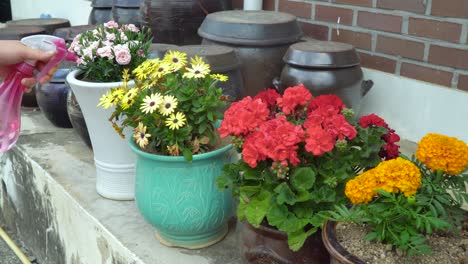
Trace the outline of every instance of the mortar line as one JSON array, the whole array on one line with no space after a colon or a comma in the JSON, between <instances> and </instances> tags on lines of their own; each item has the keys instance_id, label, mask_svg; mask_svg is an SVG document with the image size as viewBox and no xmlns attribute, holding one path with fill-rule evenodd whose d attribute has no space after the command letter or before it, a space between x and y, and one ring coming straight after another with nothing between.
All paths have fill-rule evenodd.
<instances>
[{"instance_id":1,"label":"mortar line","mask_svg":"<svg viewBox=\"0 0 468 264\"><path fill-rule=\"evenodd\" d=\"M401 30L402 34L404 34L408 35L409 23L409 16L407 15L403 15L402 18L402 26Z\"/></svg>"},{"instance_id":2,"label":"mortar line","mask_svg":"<svg viewBox=\"0 0 468 264\"><path fill-rule=\"evenodd\" d=\"M424 62L428 62L429 53L430 45L429 43L424 43L424 47L423 60Z\"/></svg>"},{"instance_id":3,"label":"mortar line","mask_svg":"<svg viewBox=\"0 0 468 264\"><path fill-rule=\"evenodd\" d=\"M451 84L453 88L457 88L459 79L459 73L455 71L453 74L453 75L452 79Z\"/></svg>"},{"instance_id":4,"label":"mortar line","mask_svg":"<svg viewBox=\"0 0 468 264\"><path fill-rule=\"evenodd\" d=\"M462 27L461 31L462 29L460 36L460 43L468 43L468 21L463 24L462 23Z\"/></svg>"},{"instance_id":5,"label":"mortar line","mask_svg":"<svg viewBox=\"0 0 468 264\"><path fill-rule=\"evenodd\" d=\"M425 15L430 15L432 7L432 0L425 0L426 4L426 6Z\"/></svg>"}]
</instances>

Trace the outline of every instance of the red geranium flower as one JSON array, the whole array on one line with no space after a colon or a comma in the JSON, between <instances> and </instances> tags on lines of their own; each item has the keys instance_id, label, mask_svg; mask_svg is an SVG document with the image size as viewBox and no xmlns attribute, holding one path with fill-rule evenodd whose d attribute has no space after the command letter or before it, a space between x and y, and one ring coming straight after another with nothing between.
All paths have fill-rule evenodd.
<instances>
[{"instance_id":1,"label":"red geranium flower","mask_svg":"<svg viewBox=\"0 0 468 264\"><path fill-rule=\"evenodd\" d=\"M269 108L274 107L276 104L276 100L281 97L279 93L274 89L268 89L262 92L261 92L254 97L254 100L259 99L261 100L268 105Z\"/></svg>"},{"instance_id":2,"label":"red geranium flower","mask_svg":"<svg viewBox=\"0 0 468 264\"><path fill-rule=\"evenodd\" d=\"M346 107L338 96L334 95L322 95L315 97L310 103L308 107L308 112L312 111L320 107L326 106L328 107L330 106L334 108L335 113L339 113Z\"/></svg>"},{"instance_id":3,"label":"red geranium flower","mask_svg":"<svg viewBox=\"0 0 468 264\"><path fill-rule=\"evenodd\" d=\"M300 84L300 85L292 87L286 89L282 98L281 97L276 100L278 104L282 109L283 113L287 114L291 114L295 112L296 107L300 106L304 106L313 98L310 92L304 85Z\"/></svg>"},{"instance_id":4,"label":"red geranium flower","mask_svg":"<svg viewBox=\"0 0 468 264\"><path fill-rule=\"evenodd\" d=\"M360 122L361 127L366 128L369 126L376 126L388 128L388 125L382 118L375 114L368 114L370 115L362 116L359 120L359 124Z\"/></svg>"},{"instance_id":5,"label":"red geranium flower","mask_svg":"<svg viewBox=\"0 0 468 264\"><path fill-rule=\"evenodd\" d=\"M314 155L318 156L326 152L333 150L335 142L335 140L332 135L331 135L324 130L320 128L314 127L316 128L311 128L306 130L307 136L305 142L306 142L305 149L309 152L313 153Z\"/></svg>"}]
</instances>

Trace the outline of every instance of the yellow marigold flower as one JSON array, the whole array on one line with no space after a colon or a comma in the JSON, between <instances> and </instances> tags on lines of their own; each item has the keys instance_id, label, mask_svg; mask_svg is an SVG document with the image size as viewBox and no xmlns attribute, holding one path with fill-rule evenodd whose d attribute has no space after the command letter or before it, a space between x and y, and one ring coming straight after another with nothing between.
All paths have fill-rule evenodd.
<instances>
[{"instance_id":1,"label":"yellow marigold flower","mask_svg":"<svg viewBox=\"0 0 468 264\"><path fill-rule=\"evenodd\" d=\"M148 138L152 137L151 136L151 135L146 133L147 127L143 125L144 124L140 122L134 131L133 138L134 138L136 143L143 149L147 146L149 142Z\"/></svg>"},{"instance_id":2,"label":"yellow marigold flower","mask_svg":"<svg viewBox=\"0 0 468 264\"><path fill-rule=\"evenodd\" d=\"M221 74L211 74L210 76L211 78L219 81L224 82L228 81L229 77L225 75Z\"/></svg>"},{"instance_id":3,"label":"yellow marigold flower","mask_svg":"<svg viewBox=\"0 0 468 264\"><path fill-rule=\"evenodd\" d=\"M345 194L351 201L354 204L369 203L376 195L376 191L377 183L373 175L372 175L374 171L370 170L365 172L351 180L347 182L345 189Z\"/></svg>"},{"instance_id":4,"label":"yellow marigold flower","mask_svg":"<svg viewBox=\"0 0 468 264\"><path fill-rule=\"evenodd\" d=\"M440 170L451 175L456 175L465 170L468 166L468 146L462 141L456 138L434 133L430 133L423 137L418 144L418 148L415 154L416 158L433 171Z\"/></svg>"},{"instance_id":5,"label":"yellow marigold flower","mask_svg":"<svg viewBox=\"0 0 468 264\"><path fill-rule=\"evenodd\" d=\"M169 118L165 121L166 126L170 128L168 129L175 130L176 130L184 126L186 122L186 118L184 114L182 112L178 112L175 114L171 114Z\"/></svg>"},{"instance_id":6,"label":"yellow marigold flower","mask_svg":"<svg viewBox=\"0 0 468 264\"><path fill-rule=\"evenodd\" d=\"M175 51L169 50L165 55L163 61L167 63L171 66L171 70L173 71L177 71L183 67L187 64L187 55L188 54L177 51Z\"/></svg>"},{"instance_id":7,"label":"yellow marigold flower","mask_svg":"<svg viewBox=\"0 0 468 264\"><path fill-rule=\"evenodd\" d=\"M177 100L174 96L170 95L165 95L162 102L160 105L159 111L163 116L167 116L172 113L173 113L178 104Z\"/></svg>"}]
</instances>

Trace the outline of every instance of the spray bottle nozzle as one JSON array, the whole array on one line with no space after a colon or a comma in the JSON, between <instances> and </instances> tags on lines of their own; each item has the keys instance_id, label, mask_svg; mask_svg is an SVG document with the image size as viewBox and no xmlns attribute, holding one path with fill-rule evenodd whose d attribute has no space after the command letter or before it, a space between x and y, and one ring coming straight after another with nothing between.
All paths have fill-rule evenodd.
<instances>
[{"instance_id":1,"label":"spray bottle nozzle","mask_svg":"<svg viewBox=\"0 0 468 264\"><path fill-rule=\"evenodd\" d=\"M55 55L44 67L37 75L36 78L39 81L56 65L64 59L71 61L76 61L77 57L73 53L68 51L65 43L64 39L57 37L49 35L34 35L32 36L26 37L21 40L24 44L28 46L46 51L56 51Z\"/></svg>"}]
</instances>

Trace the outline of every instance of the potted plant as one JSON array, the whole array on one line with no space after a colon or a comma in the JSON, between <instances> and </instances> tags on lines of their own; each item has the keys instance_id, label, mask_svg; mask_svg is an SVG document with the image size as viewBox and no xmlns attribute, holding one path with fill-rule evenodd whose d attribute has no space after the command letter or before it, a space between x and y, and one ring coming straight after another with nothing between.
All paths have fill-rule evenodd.
<instances>
[{"instance_id":1,"label":"potted plant","mask_svg":"<svg viewBox=\"0 0 468 264\"><path fill-rule=\"evenodd\" d=\"M303 85L287 88L282 96L272 89L262 92L253 98L247 97L238 102L233 103L226 111L219 130L223 137L232 136L234 145L243 157L236 163L227 165L217 180L219 188L231 187L233 196L238 197L237 217L245 222L241 234L242 246L245 257L250 263L326 263L329 255L324 248L320 236L320 230L324 220L321 214L337 205L346 203L344 192L345 183L363 169L373 168L384 158L390 159L397 156L399 152L396 143L400 138L377 115L370 115L361 118L361 124L356 123L351 109L347 109L340 99L335 95L324 95L313 97Z\"/></svg>"},{"instance_id":2,"label":"potted plant","mask_svg":"<svg viewBox=\"0 0 468 264\"><path fill-rule=\"evenodd\" d=\"M101 196L112 199L121 200L129 200L134 199L134 183L135 157L124 140L114 133L112 127L107 120L113 109L104 110L98 108L99 98L113 87L122 86L121 78L122 72L126 69L132 79L132 71L147 58L149 45L151 44L150 32L144 29L141 30L132 24L120 25L113 21L110 21L76 36L68 49L77 55L77 69L68 74L67 80L81 108L89 133L92 144L96 169L96 189ZM133 82L129 81L126 85L133 86Z\"/></svg>"},{"instance_id":3,"label":"potted plant","mask_svg":"<svg viewBox=\"0 0 468 264\"><path fill-rule=\"evenodd\" d=\"M461 208L468 199L466 188L468 161L468 147L463 141L443 135L431 133L421 139L416 152L411 159L402 157L389 161L384 161L374 168L364 172L346 183L345 194L354 205L350 208L342 206L330 212L330 219L344 223L355 223L346 228L346 234L339 234L346 241L349 233L355 229L362 230L361 240L353 241L354 246L347 250L337 240L336 222L328 222L324 230L323 237L325 245L337 263L366 263L374 261L378 263L382 255L393 263L429 263L429 258L431 262L456 263L467 259L466 251L459 254L453 252L453 248L460 248L464 242L451 246L462 229L462 225L466 218L466 211ZM353 252L365 239L372 242L372 249L362 253ZM374 256L368 252L379 252L378 247L389 250L380 250L379 256ZM436 251L431 254L431 244L437 246ZM366 248L371 249L368 242Z\"/></svg>"},{"instance_id":4,"label":"potted plant","mask_svg":"<svg viewBox=\"0 0 468 264\"><path fill-rule=\"evenodd\" d=\"M137 205L144 218L156 228L157 237L162 244L193 249L208 246L222 240L228 231L227 221L232 213L232 202L229 192L225 190L220 191L216 188L215 179L220 173L225 163L231 160L231 143L221 140L215 127L222 116L222 109L228 99L217 86L218 81L227 81L226 75L210 74L210 66L196 56L187 61L187 54L175 51L169 51L162 60L158 59L147 60L134 70L135 76L135 87L128 90L122 87L113 89L101 98L101 103L105 108L116 106L110 119L117 131L123 136L121 131L128 127L133 128L133 136L129 138L130 147L137 155L135 196Z\"/></svg>"}]
</instances>

